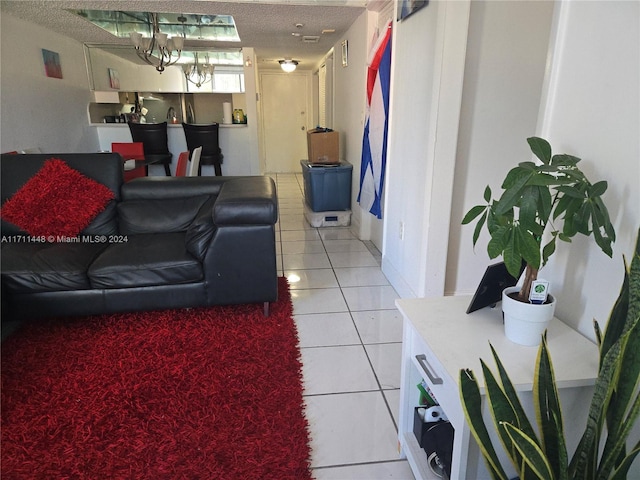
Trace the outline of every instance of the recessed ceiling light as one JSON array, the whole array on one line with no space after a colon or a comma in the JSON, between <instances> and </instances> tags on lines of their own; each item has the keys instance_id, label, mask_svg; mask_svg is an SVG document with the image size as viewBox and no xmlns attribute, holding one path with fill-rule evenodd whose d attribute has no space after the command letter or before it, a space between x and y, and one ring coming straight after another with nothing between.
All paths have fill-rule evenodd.
<instances>
[{"instance_id":1,"label":"recessed ceiling light","mask_svg":"<svg viewBox=\"0 0 640 480\"><path fill-rule=\"evenodd\" d=\"M323 29L321 33L324 34L335 33L336 30L334 29Z\"/></svg>"},{"instance_id":2,"label":"recessed ceiling light","mask_svg":"<svg viewBox=\"0 0 640 480\"><path fill-rule=\"evenodd\" d=\"M295 26L296 28L300 29L304 27L304 24L300 23L296 23Z\"/></svg>"},{"instance_id":3,"label":"recessed ceiling light","mask_svg":"<svg viewBox=\"0 0 640 480\"><path fill-rule=\"evenodd\" d=\"M302 34L298 32L292 32L292 34L291 35L295 37L300 37Z\"/></svg>"}]
</instances>

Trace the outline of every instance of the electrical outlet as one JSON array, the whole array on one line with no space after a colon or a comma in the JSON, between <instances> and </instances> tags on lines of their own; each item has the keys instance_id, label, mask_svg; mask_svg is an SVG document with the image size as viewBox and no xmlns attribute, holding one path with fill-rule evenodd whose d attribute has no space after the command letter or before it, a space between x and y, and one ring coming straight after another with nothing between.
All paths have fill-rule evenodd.
<instances>
[{"instance_id":1,"label":"electrical outlet","mask_svg":"<svg viewBox=\"0 0 640 480\"><path fill-rule=\"evenodd\" d=\"M400 221L399 226L399 236L400 240L403 240L404 238L404 222L402 221Z\"/></svg>"}]
</instances>

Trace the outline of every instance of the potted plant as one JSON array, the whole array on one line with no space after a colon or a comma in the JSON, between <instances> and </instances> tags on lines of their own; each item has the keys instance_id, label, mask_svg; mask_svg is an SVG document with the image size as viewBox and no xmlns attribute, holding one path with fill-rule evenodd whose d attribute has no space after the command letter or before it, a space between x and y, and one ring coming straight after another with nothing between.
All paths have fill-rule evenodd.
<instances>
[{"instance_id":1,"label":"potted plant","mask_svg":"<svg viewBox=\"0 0 640 480\"><path fill-rule=\"evenodd\" d=\"M540 335L553 315L556 300L550 296L548 305L529 305L532 283L537 280L538 273L555 251L557 241L570 242L576 234L591 235L604 253L611 257L615 233L606 207L601 198L607 189L607 181L591 183L577 165L581 158L565 154L553 154L550 144L542 138L530 136L527 140L533 154L541 161L537 163L530 161L520 163L508 172L502 184L503 192L498 200L493 200L490 186L485 187L484 196L486 204L474 206L464 216L462 224L468 224L477 219L473 237L473 245L475 245L485 224L491 237L486 249L491 259L501 255L509 273L518 279L522 262L526 263L524 281L520 289L506 290L503 295L503 309L505 313L506 336L517 343L535 345L539 343ZM518 320L535 324L530 332L521 335L515 325ZM544 319L536 321L534 316L541 310L546 310ZM516 309L515 318L510 317L510 309ZM527 308L525 314L519 311Z\"/></svg>"},{"instance_id":2,"label":"potted plant","mask_svg":"<svg viewBox=\"0 0 640 480\"><path fill-rule=\"evenodd\" d=\"M640 232L630 269L625 265L625 275L620 294L612 310L604 335L595 320L594 324L599 350L599 369L584 432L578 445L570 460L565 443L561 407L555 382L553 366L544 336L539 349L535 369L533 390L535 415L538 423L539 438L525 413L506 371L493 347L492 352L499 371L497 378L481 360L485 382L487 402L498 436L521 479L561 479L565 480L606 479L624 479L640 450L640 439L634 438L632 447L627 452L627 442L640 413L640 270ZM459 386L465 416L493 479L508 480L507 476L498 458L482 416L482 403L478 384L471 370L461 370Z\"/></svg>"}]
</instances>

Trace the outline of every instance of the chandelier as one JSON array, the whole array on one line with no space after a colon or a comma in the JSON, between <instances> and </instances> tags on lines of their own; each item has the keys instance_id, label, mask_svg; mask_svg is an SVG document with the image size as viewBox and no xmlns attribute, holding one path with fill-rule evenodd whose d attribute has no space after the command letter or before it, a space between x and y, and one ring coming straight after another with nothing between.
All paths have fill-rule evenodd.
<instances>
[{"instance_id":1,"label":"chandelier","mask_svg":"<svg viewBox=\"0 0 640 480\"><path fill-rule=\"evenodd\" d=\"M139 32L130 32L130 38L136 50L137 55L148 64L154 66L159 73L162 73L166 67L174 64L179 60L184 44L184 37L176 36L169 38L167 34L160 32L157 13L150 13L151 19L151 25L153 29L153 35L149 38L143 37Z\"/></svg>"},{"instance_id":2,"label":"chandelier","mask_svg":"<svg viewBox=\"0 0 640 480\"><path fill-rule=\"evenodd\" d=\"M184 64L182 68L185 75L186 80L194 84L199 88L204 84L212 80L214 69L214 65L209 62L209 56L205 54L205 63L201 64L198 63L198 53L195 51L193 64Z\"/></svg>"}]
</instances>

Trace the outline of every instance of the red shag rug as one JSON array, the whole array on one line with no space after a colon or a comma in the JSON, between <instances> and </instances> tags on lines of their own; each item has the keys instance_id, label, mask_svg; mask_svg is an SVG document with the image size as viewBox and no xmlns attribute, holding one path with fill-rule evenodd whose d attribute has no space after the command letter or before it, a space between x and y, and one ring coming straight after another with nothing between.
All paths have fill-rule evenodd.
<instances>
[{"instance_id":1,"label":"red shag rug","mask_svg":"<svg viewBox=\"0 0 640 480\"><path fill-rule=\"evenodd\" d=\"M213 479L228 480L251 479L311 479L308 427L303 410L300 353L286 278L279 278L280 300L271 306L271 317L264 318L261 304L97 316L79 319L63 319L26 326L2 344L1 475L3 479Z\"/></svg>"}]
</instances>

